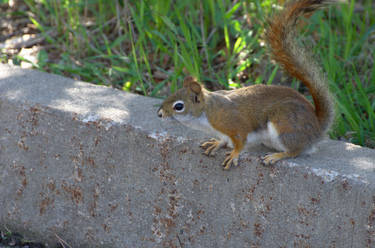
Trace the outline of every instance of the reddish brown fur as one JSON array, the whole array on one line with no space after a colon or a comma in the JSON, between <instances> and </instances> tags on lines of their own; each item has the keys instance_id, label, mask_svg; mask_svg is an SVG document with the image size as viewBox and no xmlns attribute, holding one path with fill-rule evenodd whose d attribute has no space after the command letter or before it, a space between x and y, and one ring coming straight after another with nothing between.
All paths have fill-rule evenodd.
<instances>
[{"instance_id":1,"label":"reddish brown fur","mask_svg":"<svg viewBox=\"0 0 375 248\"><path fill-rule=\"evenodd\" d=\"M333 119L333 112L332 101L328 92L327 83L325 82L314 82L316 81L324 81L324 75L317 79L311 74L319 72L311 72L311 68L306 68L306 64L300 62L302 61L291 50L295 48L290 45L296 46L294 40L295 26L298 18L302 15L310 16L313 12L327 4L337 2L334 0L302 0L289 3L285 8L285 9L273 17L269 22L269 26L266 33L267 42L271 48L272 56L291 76L296 78L302 82L309 90L315 105L315 112L322 127L322 131L328 129ZM307 53L301 47L303 53ZM293 44L288 44L288 42L292 42Z\"/></svg>"},{"instance_id":2,"label":"reddish brown fur","mask_svg":"<svg viewBox=\"0 0 375 248\"><path fill-rule=\"evenodd\" d=\"M315 107L302 95L289 87L277 86L255 85L230 91L224 91L210 92L205 89L192 77L186 78L183 88L165 100L158 112L159 117L167 117L172 116L186 125L205 131L216 131L229 137L234 145L234 149L226 158L223 163L224 168L228 169L232 163L237 164L239 154L247 141L248 135L252 136L255 140L268 141L263 139L259 135L271 140L271 146L281 151L264 157L265 164L271 164L283 158L294 157L310 147L319 140L329 126L333 115L332 105L324 77L320 74L319 67L304 53L304 49L297 47L294 38L297 18L303 14L310 13L326 4L336 0L300 0L290 4L280 13L271 20L266 35L274 59L292 76L298 79L307 86L314 100ZM202 148L206 150L204 154L209 155L224 144L219 140L211 140L202 144ZM172 104L182 100L184 104L184 111L175 111Z\"/></svg>"}]
</instances>

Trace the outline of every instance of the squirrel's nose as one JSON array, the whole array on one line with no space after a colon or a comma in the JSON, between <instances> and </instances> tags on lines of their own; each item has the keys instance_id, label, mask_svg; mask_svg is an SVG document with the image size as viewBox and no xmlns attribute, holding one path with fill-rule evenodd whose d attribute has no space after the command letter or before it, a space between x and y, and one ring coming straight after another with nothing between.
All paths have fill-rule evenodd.
<instances>
[{"instance_id":1,"label":"squirrel's nose","mask_svg":"<svg viewBox=\"0 0 375 248\"><path fill-rule=\"evenodd\" d=\"M157 112L158 117L162 118L161 117L163 116L163 112L161 108L159 108Z\"/></svg>"}]
</instances>

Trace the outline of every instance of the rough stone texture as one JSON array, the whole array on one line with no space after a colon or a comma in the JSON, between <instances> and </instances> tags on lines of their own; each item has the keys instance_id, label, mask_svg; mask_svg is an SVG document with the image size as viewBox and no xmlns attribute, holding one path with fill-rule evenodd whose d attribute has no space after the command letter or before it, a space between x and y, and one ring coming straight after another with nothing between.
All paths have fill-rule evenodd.
<instances>
[{"instance_id":1,"label":"rough stone texture","mask_svg":"<svg viewBox=\"0 0 375 248\"><path fill-rule=\"evenodd\" d=\"M0 65L0 227L25 233L32 239L43 239L51 245L58 242L58 236L74 247L318 247L375 247L375 151L346 143L326 140L320 144L318 152L312 155L280 162L273 166L265 167L259 163L258 156L268 150L261 147L248 148L241 158L239 167L224 172L220 166L225 152L213 159L203 156L198 146L205 136L181 126L173 121L162 121L156 117L159 100L128 94L112 89L78 82L62 77L39 72Z\"/></svg>"}]
</instances>

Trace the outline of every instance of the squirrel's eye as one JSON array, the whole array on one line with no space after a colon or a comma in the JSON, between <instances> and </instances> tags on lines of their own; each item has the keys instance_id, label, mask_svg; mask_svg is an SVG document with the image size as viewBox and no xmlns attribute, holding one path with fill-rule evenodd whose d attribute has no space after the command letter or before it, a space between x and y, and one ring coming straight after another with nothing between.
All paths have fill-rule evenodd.
<instances>
[{"instance_id":1,"label":"squirrel's eye","mask_svg":"<svg viewBox=\"0 0 375 248\"><path fill-rule=\"evenodd\" d=\"M177 112L183 112L184 108L184 102L182 101L176 101L173 105L173 109Z\"/></svg>"}]
</instances>

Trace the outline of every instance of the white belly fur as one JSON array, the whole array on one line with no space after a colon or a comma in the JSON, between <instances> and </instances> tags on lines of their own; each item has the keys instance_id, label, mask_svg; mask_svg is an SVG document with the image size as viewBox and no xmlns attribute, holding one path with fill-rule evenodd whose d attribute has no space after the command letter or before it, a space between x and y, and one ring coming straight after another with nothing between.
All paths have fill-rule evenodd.
<instances>
[{"instance_id":1,"label":"white belly fur","mask_svg":"<svg viewBox=\"0 0 375 248\"><path fill-rule=\"evenodd\" d=\"M277 131L272 122L268 122L267 125L267 136L266 134L264 140L262 143L269 147L273 148L279 151L287 151L287 150L280 140L279 137L279 135Z\"/></svg>"},{"instance_id":2,"label":"white belly fur","mask_svg":"<svg viewBox=\"0 0 375 248\"><path fill-rule=\"evenodd\" d=\"M277 131L272 122L267 122L267 128L256 132L249 133L247 137L247 143L253 145L259 144L263 144L271 148L275 149L279 151L286 151L286 149L279 139L279 135ZM199 118L188 115L175 115L174 118L180 122L188 127L205 132L206 133L215 136L221 140L222 140L228 144L228 146L233 147L231 139L226 135L214 129L209 122L204 112Z\"/></svg>"},{"instance_id":3,"label":"white belly fur","mask_svg":"<svg viewBox=\"0 0 375 248\"><path fill-rule=\"evenodd\" d=\"M204 113L199 117L194 117L191 115L175 115L174 118L186 126L206 133L214 136L225 142L229 147L233 147L231 139L226 135L218 131L212 127L207 118L205 114Z\"/></svg>"},{"instance_id":4,"label":"white belly fur","mask_svg":"<svg viewBox=\"0 0 375 248\"><path fill-rule=\"evenodd\" d=\"M272 123L273 122L268 122L267 124L267 128L256 132L249 133L247 137L247 140L248 144L254 145L259 144L263 144L268 147L280 151L286 151L286 149L279 139L279 135L276 129Z\"/></svg>"}]
</instances>

